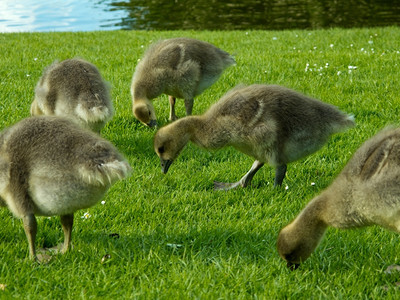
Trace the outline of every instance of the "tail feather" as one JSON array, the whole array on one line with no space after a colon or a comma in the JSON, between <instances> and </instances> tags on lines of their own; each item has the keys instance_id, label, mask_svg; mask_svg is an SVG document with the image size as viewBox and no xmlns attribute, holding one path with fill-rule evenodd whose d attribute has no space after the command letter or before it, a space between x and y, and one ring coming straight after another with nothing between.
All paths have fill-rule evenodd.
<instances>
[{"instance_id":1,"label":"tail feather","mask_svg":"<svg viewBox=\"0 0 400 300\"><path fill-rule=\"evenodd\" d=\"M95 185L99 185L104 186L111 185L117 181L127 177L131 172L132 170L130 166L126 161L115 160L109 162L96 164L93 168L86 165L80 167L79 171L83 181L89 184Z\"/></svg>"},{"instance_id":2,"label":"tail feather","mask_svg":"<svg viewBox=\"0 0 400 300\"><path fill-rule=\"evenodd\" d=\"M113 111L108 108L108 107L104 105L100 106L87 107L81 103L79 103L76 108L75 110L78 116L82 119L88 122L94 122L105 121L110 120L113 114Z\"/></svg>"},{"instance_id":3,"label":"tail feather","mask_svg":"<svg viewBox=\"0 0 400 300\"><path fill-rule=\"evenodd\" d=\"M231 65L235 66L237 64L235 59L234 56L235 55L229 55L225 61L227 66L231 66Z\"/></svg>"},{"instance_id":4,"label":"tail feather","mask_svg":"<svg viewBox=\"0 0 400 300\"><path fill-rule=\"evenodd\" d=\"M356 124L354 115L344 115L343 119L341 121L334 124L334 132L338 132L336 133L342 132L346 130L355 126Z\"/></svg>"}]
</instances>

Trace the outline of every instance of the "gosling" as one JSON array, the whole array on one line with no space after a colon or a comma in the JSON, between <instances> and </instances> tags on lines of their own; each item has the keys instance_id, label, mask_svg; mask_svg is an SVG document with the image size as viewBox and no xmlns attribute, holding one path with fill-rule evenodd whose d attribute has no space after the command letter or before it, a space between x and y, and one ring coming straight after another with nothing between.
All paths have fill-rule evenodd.
<instances>
[{"instance_id":1,"label":"gosling","mask_svg":"<svg viewBox=\"0 0 400 300\"><path fill-rule=\"evenodd\" d=\"M286 260L290 269L295 269L310 256L320 242L328 226L344 229L374 225L378 225L390 230L400 233L400 188L399 184L400 170L400 128L389 128L383 130L363 144L356 152L342 171L329 187L313 199L291 223L280 231L277 242L278 251L281 257Z\"/></svg>"},{"instance_id":2,"label":"gosling","mask_svg":"<svg viewBox=\"0 0 400 300\"><path fill-rule=\"evenodd\" d=\"M186 117L176 121L160 129L156 134L154 140L154 148L161 161L162 172L166 174L171 164L177 157L185 145L190 141L206 149L216 149L231 145L238 150L256 159L248 173L235 183L227 183L215 182L215 190L227 190L240 186L245 187L249 185L256 172L267 162L271 165L276 167L274 186L281 185L286 173L287 163L297 160L310 154L321 148L331 135L344 130L355 125L353 117L345 114L333 106L305 96L285 87L274 85L256 85L237 87L227 93L203 115Z\"/></svg>"},{"instance_id":3,"label":"gosling","mask_svg":"<svg viewBox=\"0 0 400 300\"><path fill-rule=\"evenodd\" d=\"M103 80L96 66L82 59L68 59L61 62L55 62L47 68L38 83L35 90L35 96L30 111L32 116L45 115L53 115L66 117L83 127L98 133L113 116L113 105L110 97L109 84Z\"/></svg>"},{"instance_id":4,"label":"gosling","mask_svg":"<svg viewBox=\"0 0 400 300\"><path fill-rule=\"evenodd\" d=\"M150 127L157 126L156 116L154 108L150 100L155 98L164 93L169 94L170 110L169 120L173 120L177 119L175 112L175 104L176 98L183 98L185 102L186 115L191 115L193 107L194 97L200 94L217 80L225 69L230 66L235 64L235 60L231 55L209 43L193 39L185 38L174 38L161 41L152 45L146 52L137 66L133 76L131 87L131 92L133 103L132 109L135 116L139 121Z\"/></svg>"},{"instance_id":5,"label":"gosling","mask_svg":"<svg viewBox=\"0 0 400 300\"><path fill-rule=\"evenodd\" d=\"M37 229L37 224L35 216L52 216L59 215L64 233L64 241L61 252L65 253L70 247L73 222L73 215L75 211L92 206L100 200L113 183L128 176L131 170L130 165L111 143L101 138L97 134L82 128L68 120L61 117L47 116L40 116L27 118L4 130L0 134L0 205L7 206L15 216L22 219L29 246L29 255L31 259L38 260L36 255L35 240Z\"/></svg>"}]
</instances>

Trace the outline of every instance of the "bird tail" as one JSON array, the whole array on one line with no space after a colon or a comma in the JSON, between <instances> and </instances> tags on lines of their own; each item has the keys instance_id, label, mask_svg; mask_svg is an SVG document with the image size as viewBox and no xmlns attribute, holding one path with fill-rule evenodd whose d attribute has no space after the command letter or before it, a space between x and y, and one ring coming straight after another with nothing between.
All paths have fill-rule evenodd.
<instances>
[{"instance_id":1,"label":"bird tail","mask_svg":"<svg viewBox=\"0 0 400 300\"><path fill-rule=\"evenodd\" d=\"M94 166L82 165L79 170L83 181L87 183L92 185L103 186L108 186L113 184L117 181L126 178L130 174L132 170L128 162L119 160L114 160L105 163L97 162Z\"/></svg>"},{"instance_id":2,"label":"bird tail","mask_svg":"<svg viewBox=\"0 0 400 300\"><path fill-rule=\"evenodd\" d=\"M96 122L107 121L112 118L113 112L112 105L107 105L107 102L111 103L111 101L107 99L103 99L100 95L96 93L92 94L93 93L85 93L81 95L75 110L78 116L82 119L88 122Z\"/></svg>"},{"instance_id":3,"label":"bird tail","mask_svg":"<svg viewBox=\"0 0 400 300\"><path fill-rule=\"evenodd\" d=\"M338 132L336 133L342 132L346 130L355 126L356 124L354 115L350 114L351 115L345 114L344 114L339 123L338 121L334 126L334 132Z\"/></svg>"}]
</instances>

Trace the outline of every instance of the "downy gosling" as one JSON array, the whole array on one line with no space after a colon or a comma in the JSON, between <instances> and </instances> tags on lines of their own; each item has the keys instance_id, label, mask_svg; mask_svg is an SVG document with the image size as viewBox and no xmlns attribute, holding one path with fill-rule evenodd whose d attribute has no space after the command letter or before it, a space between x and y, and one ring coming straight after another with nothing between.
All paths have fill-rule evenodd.
<instances>
[{"instance_id":1,"label":"downy gosling","mask_svg":"<svg viewBox=\"0 0 400 300\"><path fill-rule=\"evenodd\" d=\"M64 234L64 241L61 252L66 252L70 247L73 222L73 215L75 211L92 206L100 200L113 183L128 176L131 170L130 165L110 142L103 139L97 134L82 128L65 118L50 116L40 116L27 118L4 130L0 134L0 206L7 206L15 216L22 219L29 246L29 258L36 260L35 238L37 231L37 224L35 216L60 216L62 226Z\"/></svg>"},{"instance_id":2,"label":"downy gosling","mask_svg":"<svg viewBox=\"0 0 400 300\"><path fill-rule=\"evenodd\" d=\"M205 113L199 116L191 116L180 119L160 129L156 134L154 140L154 148L161 161L162 172L166 173L171 164L177 157L186 144L190 141L206 149L216 149L231 145L238 150L256 159L251 168L238 182L232 183L215 182L215 190L227 190L240 186L245 187L249 185L254 175L266 162L276 168L274 186L281 185L286 173L287 164L306 156L321 148L331 135L344 130L355 125L353 117L342 112L332 105L313 99L282 86L257 84L248 86L239 86L230 91L216 103Z\"/></svg>"},{"instance_id":3,"label":"downy gosling","mask_svg":"<svg viewBox=\"0 0 400 300\"><path fill-rule=\"evenodd\" d=\"M341 172L329 187L313 199L291 223L282 229L278 236L277 245L280 256L287 261L289 268L295 269L310 256L320 242L328 226L343 229L354 228L374 225L378 225L390 230L400 233L400 188L399 184L400 172L400 128L390 128L382 131L364 143L355 153Z\"/></svg>"},{"instance_id":4,"label":"downy gosling","mask_svg":"<svg viewBox=\"0 0 400 300\"><path fill-rule=\"evenodd\" d=\"M66 117L83 127L98 133L112 117L114 112L112 102L110 97L109 84L103 80L96 66L84 60L83 59L68 59L61 62L55 62L47 68L38 83L35 90L35 97L31 106L31 116L46 115L53 115Z\"/></svg>"},{"instance_id":5,"label":"downy gosling","mask_svg":"<svg viewBox=\"0 0 400 300\"><path fill-rule=\"evenodd\" d=\"M150 46L138 64L134 73L131 86L131 92L133 104L133 113L138 120L144 124L151 127L157 126L156 116L154 108L151 100L164 93L169 95L170 109L169 119L172 120L178 119L175 113L175 104L176 98L183 98L185 102L186 115L191 115L193 107L194 97L200 94L217 80L225 69L230 66L235 64L235 60L231 55L209 43L189 38L174 38L160 41Z\"/></svg>"}]
</instances>

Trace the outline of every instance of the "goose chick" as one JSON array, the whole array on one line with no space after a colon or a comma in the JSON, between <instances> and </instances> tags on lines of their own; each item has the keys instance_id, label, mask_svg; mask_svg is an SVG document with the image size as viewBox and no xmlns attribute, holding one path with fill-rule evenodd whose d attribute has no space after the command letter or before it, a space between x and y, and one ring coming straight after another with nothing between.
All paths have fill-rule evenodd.
<instances>
[{"instance_id":1,"label":"goose chick","mask_svg":"<svg viewBox=\"0 0 400 300\"><path fill-rule=\"evenodd\" d=\"M291 223L282 229L278 236L277 245L280 256L287 261L289 267L295 268L309 257L318 245L328 226L344 229L374 225L378 225L400 233L400 188L398 183L400 175L400 129L390 128L382 131L366 142L358 149L342 171L329 187L313 199Z\"/></svg>"},{"instance_id":2,"label":"goose chick","mask_svg":"<svg viewBox=\"0 0 400 300\"><path fill-rule=\"evenodd\" d=\"M127 176L131 169L128 163L112 144L90 131L83 129L65 118L49 116L40 116L25 119L1 132L0 137L0 192L1 202L7 206L15 216L22 219L29 246L30 257L36 260L35 241L37 226L35 215L46 216L60 216L64 233L63 254L70 246L74 212L80 209L87 208L98 202L113 183Z\"/></svg>"},{"instance_id":3,"label":"goose chick","mask_svg":"<svg viewBox=\"0 0 400 300\"><path fill-rule=\"evenodd\" d=\"M152 127L157 125L155 110L150 100L155 98L164 93L169 94L170 108L170 114L169 119L174 120L177 118L175 114L175 98L183 98L185 102L186 115L191 115L193 106L193 101L194 97L200 94L217 80L225 69L231 65L235 64L234 58L226 52L206 42L188 38L174 38L161 41L150 46L137 66L132 81L131 88L131 92L133 103L133 112L136 118L146 125Z\"/></svg>"},{"instance_id":4,"label":"goose chick","mask_svg":"<svg viewBox=\"0 0 400 300\"><path fill-rule=\"evenodd\" d=\"M242 152L257 159L248 173L235 183L215 183L215 189L230 189L239 186L245 187L249 185L256 172L267 162L271 165L276 167L276 173L274 186L281 185L286 172L286 164L299 159L316 151L327 141L330 135L346 129L354 125L353 117L345 114L332 105L313 99L281 86L271 85L252 85L237 87L227 93L203 115L186 117L176 121L160 129L156 134L154 140L155 151L160 158L163 172L166 173L169 167L189 140L204 148L211 149L217 149L226 146L232 146Z\"/></svg>"},{"instance_id":5,"label":"goose chick","mask_svg":"<svg viewBox=\"0 0 400 300\"><path fill-rule=\"evenodd\" d=\"M55 62L47 68L38 83L35 90L35 97L31 106L31 116L46 115L51 115L62 116L70 119L85 128L98 132L103 128L107 121L111 120L113 113L113 105L110 96L108 83L104 82L97 68L92 64L81 59L70 59L60 62Z\"/></svg>"}]
</instances>

